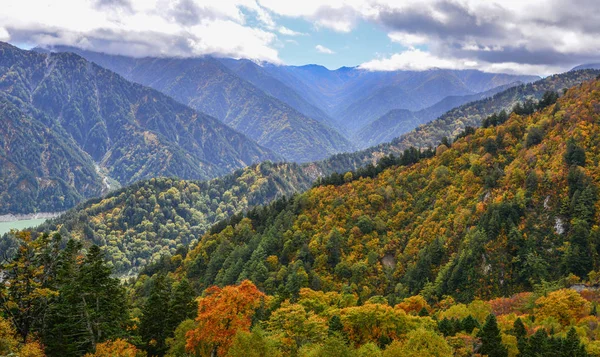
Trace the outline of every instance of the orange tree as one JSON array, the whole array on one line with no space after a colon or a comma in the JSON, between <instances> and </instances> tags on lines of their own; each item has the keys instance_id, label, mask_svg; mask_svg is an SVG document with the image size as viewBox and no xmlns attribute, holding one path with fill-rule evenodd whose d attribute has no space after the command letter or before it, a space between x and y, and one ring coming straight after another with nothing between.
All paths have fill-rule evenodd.
<instances>
[{"instance_id":1,"label":"orange tree","mask_svg":"<svg viewBox=\"0 0 600 357\"><path fill-rule=\"evenodd\" d=\"M249 331L252 317L267 295L259 291L256 286L246 279L240 285L221 288L216 286L208 288L205 292L205 296L198 300L198 309L197 326L186 334L187 339L186 348L189 352L197 351L203 356L224 356L233 342L235 334L239 331Z\"/></svg>"}]
</instances>

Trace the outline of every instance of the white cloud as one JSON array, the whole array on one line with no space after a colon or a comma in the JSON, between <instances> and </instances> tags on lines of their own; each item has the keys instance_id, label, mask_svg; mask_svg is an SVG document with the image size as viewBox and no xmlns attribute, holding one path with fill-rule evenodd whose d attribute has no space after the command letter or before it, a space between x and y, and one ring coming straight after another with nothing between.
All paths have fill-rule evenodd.
<instances>
[{"instance_id":1,"label":"white cloud","mask_svg":"<svg viewBox=\"0 0 600 357\"><path fill-rule=\"evenodd\" d=\"M280 26L278 30L279 33L286 36L303 36L307 35L306 33L298 32L290 29L284 26Z\"/></svg>"},{"instance_id":2,"label":"white cloud","mask_svg":"<svg viewBox=\"0 0 600 357\"><path fill-rule=\"evenodd\" d=\"M277 27L270 13L254 0L227 0L211 1L189 0L20 0L3 4L0 14L0 23L11 34L10 41L41 45L71 45L110 53L141 56L195 56L211 54L248 58L273 62L281 62L275 48L276 36L272 31ZM253 16L259 22L255 25L248 25L248 16Z\"/></svg>"},{"instance_id":3,"label":"white cloud","mask_svg":"<svg viewBox=\"0 0 600 357\"><path fill-rule=\"evenodd\" d=\"M0 41L9 41L10 39L10 35L6 29L2 27L0 27Z\"/></svg>"},{"instance_id":4,"label":"white cloud","mask_svg":"<svg viewBox=\"0 0 600 357\"><path fill-rule=\"evenodd\" d=\"M5 0L0 11L0 40L32 44L52 45L56 44L86 46L91 49L121 54L196 56L206 54L217 54L279 62L278 50L284 42L276 37L303 35L276 22L283 18L298 18L311 22L316 30L327 29L343 33L352 32L360 22L372 22L386 31L390 40L408 47L410 51L372 60L362 65L371 68L426 68L425 63L432 66L477 67L495 69L549 71L568 69L571 65L598 60L600 52L600 7L595 0L532 0L528 1L502 0L319 0L286 1L275 0ZM422 50L411 49L417 46Z\"/></svg>"},{"instance_id":5,"label":"white cloud","mask_svg":"<svg viewBox=\"0 0 600 357\"><path fill-rule=\"evenodd\" d=\"M191 47L195 53L200 53L219 54L239 58L245 58L267 60L273 62L279 62L276 50L272 49L269 45L275 40L276 36L269 32L258 29L248 28L236 23L229 21L218 20L213 22L198 25L189 29L192 38L189 39Z\"/></svg>"},{"instance_id":6,"label":"white cloud","mask_svg":"<svg viewBox=\"0 0 600 357\"><path fill-rule=\"evenodd\" d=\"M549 75L554 73L558 73L563 71L560 66L537 65L530 65L513 62L491 63L478 61L474 59L470 59L447 57L439 57L427 51L412 48L403 52L392 55L386 58L375 59L367 62L360 65L359 68L371 71L392 71L403 70L422 71L436 68L447 69L477 69L485 72L496 73L531 74Z\"/></svg>"},{"instance_id":7,"label":"white cloud","mask_svg":"<svg viewBox=\"0 0 600 357\"><path fill-rule=\"evenodd\" d=\"M334 54L336 53L332 50L328 48L321 45L319 45L315 46L315 48L319 53L328 54Z\"/></svg>"},{"instance_id":8,"label":"white cloud","mask_svg":"<svg viewBox=\"0 0 600 357\"><path fill-rule=\"evenodd\" d=\"M360 68L373 71L385 71L408 70L422 71L432 68L439 68L456 69L464 67L464 64L460 64L456 60L452 60L440 58L428 52L413 48L403 52L395 54L390 57L382 59L375 59L360 65Z\"/></svg>"},{"instance_id":9,"label":"white cloud","mask_svg":"<svg viewBox=\"0 0 600 357\"><path fill-rule=\"evenodd\" d=\"M411 46L424 44L428 42L428 37L421 35L402 32L393 32L388 34L388 37L394 42L400 43L405 46Z\"/></svg>"}]
</instances>

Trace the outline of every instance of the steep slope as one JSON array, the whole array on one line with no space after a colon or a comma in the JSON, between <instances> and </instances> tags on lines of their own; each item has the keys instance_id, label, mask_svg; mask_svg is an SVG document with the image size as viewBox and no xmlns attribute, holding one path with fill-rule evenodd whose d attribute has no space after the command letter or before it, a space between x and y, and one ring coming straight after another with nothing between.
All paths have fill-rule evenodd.
<instances>
[{"instance_id":1,"label":"steep slope","mask_svg":"<svg viewBox=\"0 0 600 357\"><path fill-rule=\"evenodd\" d=\"M282 101L306 116L310 118L315 119L329 126L334 126L335 122L326 114L323 111L307 101L301 96L289 87L269 74L263 67L247 59L241 59L221 58L218 60L226 66L240 77L249 82L267 94Z\"/></svg>"},{"instance_id":2,"label":"steep slope","mask_svg":"<svg viewBox=\"0 0 600 357\"><path fill-rule=\"evenodd\" d=\"M396 109L389 112L365 126L355 136L364 147L368 147L391 141L395 138L405 133L410 131L420 125L431 121L450 110L466 103L472 102L490 97L511 87L518 85L522 83L512 83L483 92L471 95L459 96L451 96L447 97L430 107L414 112L404 109Z\"/></svg>"},{"instance_id":3,"label":"steep slope","mask_svg":"<svg viewBox=\"0 0 600 357\"><path fill-rule=\"evenodd\" d=\"M64 211L86 198L99 195L103 189L103 183L94 166L94 162L86 155L62 132L58 132L19 110L0 93L0 117L2 121L0 128L0 215L11 213L15 214L30 213L38 211L47 212Z\"/></svg>"},{"instance_id":4,"label":"steep slope","mask_svg":"<svg viewBox=\"0 0 600 357\"><path fill-rule=\"evenodd\" d=\"M330 175L334 173L343 173L369 165L373 165L386 156L392 154L397 156L401 154L412 146L419 147L435 146L443 136L452 138L467 126L479 126L482 119L491 114L496 110L511 108L516 101L521 101L528 97L539 97L547 90L560 90L568 86L576 85L582 82L596 77L600 71L581 71L577 72L571 72L546 78L533 84L512 88L498 94L494 97L465 105L456 110L451 111L445 114L439 119L399 138L390 143L384 144L351 154L337 154L325 160L306 164L288 172L288 176L282 180L294 180L311 182L321 177ZM270 202L267 200L255 202L258 204L264 204Z\"/></svg>"},{"instance_id":5,"label":"steep slope","mask_svg":"<svg viewBox=\"0 0 600 357\"><path fill-rule=\"evenodd\" d=\"M307 117L279 100L266 94L248 82L242 79L214 58L208 57L187 59L169 58L144 58L140 59L109 55L70 48L59 47L55 50L73 52L99 65L114 71L132 81L146 85L160 91L193 108L218 118L231 127L243 133L263 146L273 150L289 160L300 162L319 160L335 153L350 151L354 148L343 136L329 126Z\"/></svg>"},{"instance_id":6,"label":"steep slope","mask_svg":"<svg viewBox=\"0 0 600 357\"><path fill-rule=\"evenodd\" d=\"M275 164L266 162L241 169L223 177L209 181L189 181L167 178L159 178L143 181L111 193L101 199L94 199L41 226L37 230L60 231L63 236L80 239L89 244L98 244L105 250L117 273L126 275L136 273L141 266L158 261L162 255L175 255L193 245L213 224L246 210L250 207L268 202L283 195L288 195L308 189L313 181L297 164Z\"/></svg>"},{"instance_id":7,"label":"steep slope","mask_svg":"<svg viewBox=\"0 0 600 357\"><path fill-rule=\"evenodd\" d=\"M139 179L163 175L194 179L210 178L256 162L279 157L213 118L195 111L154 90L127 81L116 74L91 63L76 55L67 53L45 54L22 50L4 43L0 43L0 92L22 112L34 118L42 125L60 135L63 142L76 144L81 157L89 156L102 170L122 184L130 183Z\"/></svg>"},{"instance_id":8,"label":"steep slope","mask_svg":"<svg viewBox=\"0 0 600 357\"><path fill-rule=\"evenodd\" d=\"M461 301L469 301L476 297L506 296L527 289L544 280L554 280L573 274L583 277L599 263L598 210L598 192L600 182L600 79L570 89L559 101L530 116L511 115L507 122L495 127L482 128L456 141L450 148L440 144L435 156L407 167L390 168L373 178L346 179L347 184L320 186L290 200L277 202L267 208L251 211L246 218L233 220L230 226L221 226L204 236L185 259L185 274L201 286L233 284L241 279L249 278L265 291L273 292L301 287L358 294L363 301L374 295L383 295L391 299L421 292L432 299L450 295Z\"/></svg>"}]
</instances>

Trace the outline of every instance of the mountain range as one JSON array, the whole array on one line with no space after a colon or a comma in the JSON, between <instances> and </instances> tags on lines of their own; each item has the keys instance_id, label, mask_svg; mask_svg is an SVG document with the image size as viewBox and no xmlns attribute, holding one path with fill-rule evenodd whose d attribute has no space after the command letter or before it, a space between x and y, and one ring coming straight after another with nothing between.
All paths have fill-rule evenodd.
<instances>
[{"instance_id":1,"label":"mountain range","mask_svg":"<svg viewBox=\"0 0 600 357\"><path fill-rule=\"evenodd\" d=\"M418 111L431 107L429 111L442 113L453 108L453 102L459 100L463 103L474 100L474 95L491 95L505 86L531 82L540 78L533 76L487 73L476 70L446 70L373 72L354 67L343 67L334 71L318 65L292 66L258 63L244 59L214 58L209 56L189 59L163 58L135 58L110 55L68 47L54 47L53 51L74 52L133 81L155 88L191 107L216 117L264 146L282 154L288 160L299 162L315 161L334 154L381 143L357 133L392 110L399 109ZM430 115L422 120L436 118Z\"/></svg>"},{"instance_id":2,"label":"mountain range","mask_svg":"<svg viewBox=\"0 0 600 357\"><path fill-rule=\"evenodd\" d=\"M215 119L183 105L157 91L129 81L72 53L40 53L22 50L5 43L0 43L0 85L2 116L11 120L0 129L2 135L0 150L3 186L0 213L27 213L38 210L59 211L70 207L82 198L98 196L112 179L123 185L143 178L159 176L174 176L190 179L204 179L223 175L235 169L266 160L280 160L280 156L261 146Z\"/></svg>"},{"instance_id":3,"label":"mountain range","mask_svg":"<svg viewBox=\"0 0 600 357\"><path fill-rule=\"evenodd\" d=\"M339 152L354 151L354 147L348 140L328 125L308 117L285 103L267 94L249 82L241 78L215 58L208 57L184 59L172 58L135 58L109 55L70 48L59 48L54 49L63 52L74 52L99 65L117 73L131 81L152 87L199 111L213 116L267 148L271 149L290 161L303 162L318 160Z\"/></svg>"},{"instance_id":4,"label":"mountain range","mask_svg":"<svg viewBox=\"0 0 600 357\"><path fill-rule=\"evenodd\" d=\"M7 118L12 118L11 125L3 127L2 184L2 214L65 210L86 199L141 179L160 176L174 176L184 179L207 179L223 175L235 169L266 160L278 161L286 158L281 151L274 152L260 146L215 119L176 102L158 91L130 82L119 75L69 52L25 51L3 43L0 73L0 97ZM360 132L364 142L374 144L387 140L437 116L446 109L472 99L489 98L458 107L415 131L407 133L391 142L354 153L340 153L321 161L313 161L302 166L302 173L313 180L337 172L344 172L375 163L385 155L402 153L407 148L434 145L444 136L452 137L467 125L477 126L482 118L502 108L507 109L528 96L541 97L544 91L565 88L592 77L594 72L577 71L514 87L514 82L473 95L447 97L430 107L414 112L394 110ZM232 91L239 94L239 87L248 88L258 103L264 98L281 103L285 100L318 117L320 127L332 128L336 121L328 115L333 110L308 103L311 92L318 97L315 87L319 83L321 93L332 93L351 82L368 89L375 82L393 75L366 72L346 67L333 72L318 66L290 67L265 64L261 66L251 61L207 58L187 60L165 59L138 59L83 52L93 59L108 61L120 71L141 77L155 65L165 65L174 72L185 62L190 70L210 66L218 69L207 71L206 75L226 75ZM457 71L479 90L493 85L487 79L476 81L477 73L468 75ZM287 149L296 151L295 134L285 140ZM319 135L304 147L310 150L319 146ZM211 96L219 97L217 87L223 88L224 82L208 91ZM329 94L338 107L342 101L338 94ZM278 127L281 122L264 120L263 125ZM315 138L309 129L303 141ZM263 83L264 92L249 82ZM280 96L281 100L268 95L267 91ZM280 132L274 136L281 138L289 136ZM10 152L23 152L27 155L11 155ZM163 80L168 82L170 77L164 74ZM286 78L286 85L277 77ZM27 162L38 162L30 167Z\"/></svg>"},{"instance_id":5,"label":"mountain range","mask_svg":"<svg viewBox=\"0 0 600 357\"><path fill-rule=\"evenodd\" d=\"M76 210L43 226L40 230L59 231L68 236L105 246L114 265L122 274L137 270L145 263L161 263L161 256L188 255L181 264L184 274L201 289L208 286L233 284L242 277L250 279L262 289L271 293L288 286L301 265L307 275L303 286L326 291L337 291L345 287L364 299L380 294L389 298L421 293L433 298L450 295L462 302L478 297L504 296L532 288L534 283L574 273L583 277L594 265L595 254L589 247L598 239L592 225L598 213L595 209L600 175L594 162L598 154L597 106L600 80L584 80L599 72L579 71L548 78L530 86L529 91L510 88L508 93L493 97L499 102L491 107L502 108L509 93L535 95L532 89L549 88L570 81L578 82L555 103L544 103L545 107L530 115L511 114L502 122L464 131L454 142L436 145L433 155L406 161L392 161L364 171L349 172L340 179L324 180L301 195L281 197L305 189L312 182L311 169L316 165L261 164L208 183L153 179L116 192L101 200L90 201ZM277 266L262 267L268 257L277 257ZM273 202L269 205L253 207L263 202ZM470 108L482 108L481 103Z\"/></svg>"}]
</instances>

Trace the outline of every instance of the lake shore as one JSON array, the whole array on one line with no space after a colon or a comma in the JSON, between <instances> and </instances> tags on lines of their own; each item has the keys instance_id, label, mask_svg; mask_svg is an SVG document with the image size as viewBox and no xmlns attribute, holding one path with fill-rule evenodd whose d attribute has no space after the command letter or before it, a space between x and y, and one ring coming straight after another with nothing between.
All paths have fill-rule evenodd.
<instances>
[{"instance_id":1,"label":"lake shore","mask_svg":"<svg viewBox=\"0 0 600 357\"><path fill-rule=\"evenodd\" d=\"M0 222L11 222L24 220L43 219L48 219L57 217L65 212L37 212L39 213L23 214L12 214L0 215Z\"/></svg>"}]
</instances>

